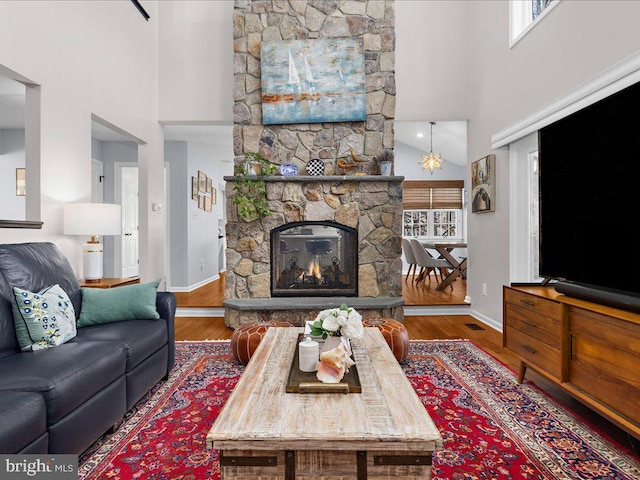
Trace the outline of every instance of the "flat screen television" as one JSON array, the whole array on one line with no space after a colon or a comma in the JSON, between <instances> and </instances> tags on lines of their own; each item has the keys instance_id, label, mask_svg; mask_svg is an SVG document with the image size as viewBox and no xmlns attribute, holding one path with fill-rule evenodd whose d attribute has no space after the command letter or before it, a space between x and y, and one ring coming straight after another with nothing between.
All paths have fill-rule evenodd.
<instances>
[{"instance_id":1,"label":"flat screen television","mask_svg":"<svg viewBox=\"0 0 640 480\"><path fill-rule=\"evenodd\" d=\"M540 241L539 272L541 277L560 280L555 289L565 294L630 310L640 310L640 240L635 232L640 218L640 83L636 83L585 108L539 130L539 208Z\"/></svg>"}]
</instances>

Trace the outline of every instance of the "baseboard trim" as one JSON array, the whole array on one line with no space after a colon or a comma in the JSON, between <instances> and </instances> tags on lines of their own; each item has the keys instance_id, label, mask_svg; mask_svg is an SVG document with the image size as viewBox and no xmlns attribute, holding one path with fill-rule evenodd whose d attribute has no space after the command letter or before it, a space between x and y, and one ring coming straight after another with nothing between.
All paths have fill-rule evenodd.
<instances>
[{"instance_id":1,"label":"baseboard trim","mask_svg":"<svg viewBox=\"0 0 640 480\"><path fill-rule=\"evenodd\" d=\"M497 321L478 312L474 310L469 314L481 322L498 331L502 333L503 329L502 323Z\"/></svg>"},{"instance_id":2,"label":"baseboard trim","mask_svg":"<svg viewBox=\"0 0 640 480\"><path fill-rule=\"evenodd\" d=\"M188 287L174 287L172 286L167 288L168 291L175 292L191 292L209 283L220 279L220 274L213 275L214 276L197 283Z\"/></svg>"},{"instance_id":3,"label":"baseboard trim","mask_svg":"<svg viewBox=\"0 0 640 480\"><path fill-rule=\"evenodd\" d=\"M443 306L408 306L404 305L404 316L428 316L451 315L470 315L471 313L470 306L459 305L453 306L441 305Z\"/></svg>"},{"instance_id":4,"label":"baseboard trim","mask_svg":"<svg viewBox=\"0 0 640 480\"><path fill-rule=\"evenodd\" d=\"M176 309L176 317L220 317L220 318L224 317L224 308L206 308L180 307Z\"/></svg>"}]
</instances>

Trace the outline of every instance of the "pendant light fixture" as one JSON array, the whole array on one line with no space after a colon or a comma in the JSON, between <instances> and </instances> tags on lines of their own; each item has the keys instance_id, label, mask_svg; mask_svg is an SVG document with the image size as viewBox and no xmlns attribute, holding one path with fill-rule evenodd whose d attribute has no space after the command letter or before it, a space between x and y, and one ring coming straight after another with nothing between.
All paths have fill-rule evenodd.
<instances>
[{"instance_id":1,"label":"pendant light fixture","mask_svg":"<svg viewBox=\"0 0 640 480\"><path fill-rule=\"evenodd\" d=\"M422 162L418 162L422 165L423 170L429 169L432 176L435 168L442 168L442 164L445 160L441 158L441 154L433 154L433 126L437 123L430 120L431 130L431 142L430 151L428 155L422 155Z\"/></svg>"}]
</instances>

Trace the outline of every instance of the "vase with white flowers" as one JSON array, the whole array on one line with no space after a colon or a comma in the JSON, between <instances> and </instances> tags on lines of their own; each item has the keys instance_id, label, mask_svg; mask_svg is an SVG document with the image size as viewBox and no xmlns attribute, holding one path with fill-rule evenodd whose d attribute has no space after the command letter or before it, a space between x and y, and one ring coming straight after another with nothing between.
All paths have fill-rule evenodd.
<instances>
[{"instance_id":1,"label":"vase with white flowers","mask_svg":"<svg viewBox=\"0 0 640 480\"><path fill-rule=\"evenodd\" d=\"M326 340L329 337L361 338L364 332L363 328L362 317L354 308L349 307L344 303L338 308L329 309L319 312L314 322L310 324L310 332L312 336L319 337Z\"/></svg>"},{"instance_id":2,"label":"vase with white flowers","mask_svg":"<svg viewBox=\"0 0 640 480\"><path fill-rule=\"evenodd\" d=\"M313 322L309 324L310 332L311 336L324 340L323 351L333 348L338 344L343 343L350 355L351 351L349 340L353 338L361 338L364 332L362 320L362 316L353 308L343 304L338 308L334 308L321 311Z\"/></svg>"},{"instance_id":3,"label":"vase with white flowers","mask_svg":"<svg viewBox=\"0 0 640 480\"><path fill-rule=\"evenodd\" d=\"M324 343L321 349L316 377L323 383L338 383L355 363L352 358L350 339L362 338L364 331L362 316L354 309L343 303L340 307L321 311L313 322L309 324L310 334L319 340L323 339Z\"/></svg>"}]
</instances>

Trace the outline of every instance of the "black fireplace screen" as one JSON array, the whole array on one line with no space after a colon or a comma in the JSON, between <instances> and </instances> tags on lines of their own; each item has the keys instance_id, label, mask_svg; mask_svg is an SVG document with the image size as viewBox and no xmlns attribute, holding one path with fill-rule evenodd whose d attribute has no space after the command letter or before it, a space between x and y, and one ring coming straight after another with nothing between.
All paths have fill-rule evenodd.
<instances>
[{"instance_id":1,"label":"black fireplace screen","mask_svg":"<svg viewBox=\"0 0 640 480\"><path fill-rule=\"evenodd\" d=\"M272 297L287 296L357 296L357 230L334 222L324 221L310 221L286 224L271 231L271 293Z\"/></svg>"}]
</instances>

